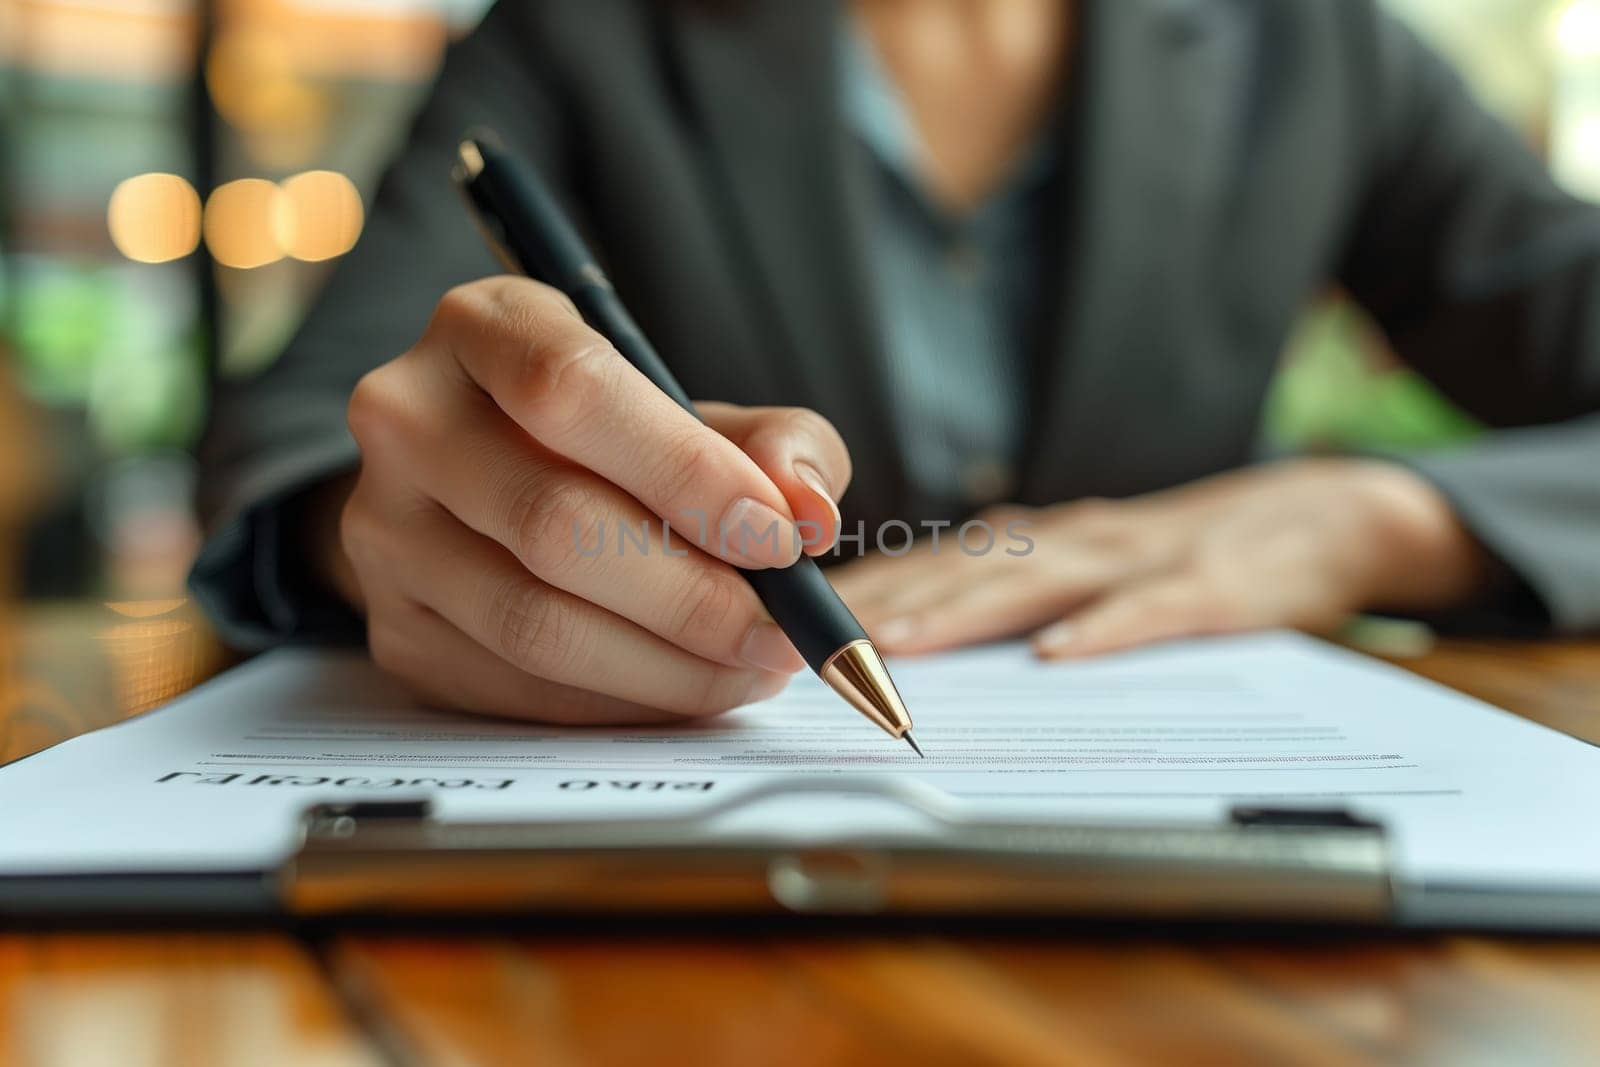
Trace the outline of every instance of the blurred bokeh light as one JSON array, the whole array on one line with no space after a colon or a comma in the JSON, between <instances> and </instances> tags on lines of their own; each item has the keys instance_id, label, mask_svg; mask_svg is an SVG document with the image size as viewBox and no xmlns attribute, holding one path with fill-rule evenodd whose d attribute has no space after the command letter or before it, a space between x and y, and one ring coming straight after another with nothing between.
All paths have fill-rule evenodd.
<instances>
[{"instance_id":1,"label":"blurred bokeh light","mask_svg":"<svg viewBox=\"0 0 1600 1067\"><path fill-rule=\"evenodd\" d=\"M28 594L158 598L175 592L197 536L185 504L195 475L191 455L215 381L254 375L276 357L329 273L360 235L374 181L401 138L448 40L475 25L488 0L0 0L0 362L0 416L0 439L0 486L29 484L27 508L0 498L0 557L24 554ZM1386 0L1452 58L1483 97L1543 154L1569 188L1600 199L1600 0ZM1295 336L1263 431L1278 446L1422 446L1472 433L1476 427L1395 362L1361 314L1331 294Z\"/></svg>"},{"instance_id":2,"label":"blurred bokeh light","mask_svg":"<svg viewBox=\"0 0 1600 1067\"><path fill-rule=\"evenodd\" d=\"M198 536L188 509L195 473L192 455L214 381L253 374L274 359L332 268L362 232L365 195L397 142L449 39L474 25L488 0L0 0L0 417L0 587L6 571L24 574L23 595L153 598L177 594Z\"/></svg>"},{"instance_id":3,"label":"blurred bokeh light","mask_svg":"<svg viewBox=\"0 0 1600 1067\"><path fill-rule=\"evenodd\" d=\"M117 249L127 258L144 263L160 263L185 257L195 250L199 243L201 208L199 197L192 185L178 174L147 173L120 182L111 195L107 214L108 230Z\"/></svg>"},{"instance_id":4,"label":"blurred bokeh light","mask_svg":"<svg viewBox=\"0 0 1600 1067\"><path fill-rule=\"evenodd\" d=\"M285 255L274 223L284 194L277 184L260 179L246 178L226 183L215 189L204 206L204 235L206 244L214 260L222 266L249 269L277 261Z\"/></svg>"},{"instance_id":5,"label":"blurred bokeh light","mask_svg":"<svg viewBox=\"0 0 1600 1067\"><path fill-rule=\"evenodd\" d=\"M281 183L281 194L274 205L273 230L276 240L285 253L300 261L315 262L333 258L350 251L359 236L363 220L363 209L360 194L349 177L333 171L319 170L297 174Z\"/></svg>"},{"instance_id":6,"label":"blurred bokeh light","mask_svg":"<svg viewBox=\"0 0 1600 1067\"><path fill-rule=\"evenodd\" d=\"M213 102L221 118L242 130L295 131L320 126L325 120L329 101L297 70L290 38L268 29L244 26L219 34L206 61L206 78Z\"/></svg>"},{"instance_id":7,"label":"blurred bokeh light","mask_svg":"<svg viewBox=\"0 0 1600 1067\"><path fill-rule=\"evenodd\" d=\"M1600 4L1590 0L1574 0L1557 10L1552 22L1555 46L1566 56L1581 59L1600 59Z\"/></svg>"}]
</instances>

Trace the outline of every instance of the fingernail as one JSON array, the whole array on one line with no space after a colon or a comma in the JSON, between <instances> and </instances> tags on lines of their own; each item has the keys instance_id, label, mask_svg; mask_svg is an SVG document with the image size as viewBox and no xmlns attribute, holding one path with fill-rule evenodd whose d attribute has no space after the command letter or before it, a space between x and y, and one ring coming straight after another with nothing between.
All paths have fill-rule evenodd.
<instances>
[{"instance_id":1,"label":"fingernail","mask_svg":"<svg viewBox=\"0 0 1600 1067\"><path fill-rule=\"evenodd\" d=\"M818 556L827 553L834 544L842 528L841 514L820 471L808 463L798 462L793 468L797 478L806 485L826 508L831 517L823 523L815 523L809 519L796 524L803 534L801 548L807 555Z\"/></svg>"},{"instance_id":2,"label":"fingernail","mask_svg":"<svg viewBox=\"0 0 1600 1067\"><path fill-rule=\"evenodd\" d=\"M916 621L908 616L889 620L873 630L877 640L886 645L904 644L914 636L918 628Z\"/></svg>"},{"instance_id":3,"label":"fingernail","mask_svg":"<svg viewBox=\"0 0 1600 1067\"><path fill-rule=\"evenodd\" d=\"M791 522L770 506L752 498L744 497L731 504L722 517L716 532L719 539L717 549L759 566L786 567L798 560L797 534Z\"/></svg>"},{"instance_id":4,"label":"fingernail","mask_svg":"<svg viewBox=\"0 0 1600 1067\"><path fill-rule=\"evenodd\" d=\"M1039 631L1034 640L1035 647L1041 651L1054 652L1063 650L1073 642L1077 635L1076 627L1068 621L1059 621Z\"/></svg>"},{"instance_id":5,"label":"fingernail","mask_svg":"<svg viewBox=\"0 0 1600 1067\"><path fill-rule=\"evenodd\" d=\"M751 665L767 671L789 674L796 672L805 666L804 661L782 630L773 623L762 621L752 626L741 645L740 656Z\"/></svg>"},{"instance_id":6,"label":"fingernail","mask_svg":"<svg viewBox=\"0 0 1600 1067\"><path fill-rule=\"evenodd\" d=\"M797 462L794 467L795 474L807 487L813 491L831 512L833 529L837 530L842 521L840 512L831 490L819 470L807 462Z\"/></svg>"}]
</instances>

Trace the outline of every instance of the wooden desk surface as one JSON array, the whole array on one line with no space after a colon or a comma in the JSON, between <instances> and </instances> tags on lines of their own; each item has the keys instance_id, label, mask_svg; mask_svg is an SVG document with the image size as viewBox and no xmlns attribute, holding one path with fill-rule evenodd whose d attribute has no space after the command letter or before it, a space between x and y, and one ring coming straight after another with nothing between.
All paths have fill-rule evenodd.
<instances>
[{"instance_id":1,"label":"wooden desk surface","mask_svg":"<svg viewBox=\"0 0 1600 1067\"><path fill-rule=\"evenodd\" d=\"M347 935L313 943L274 933L35 933L0 931L0 1067L442 1064L873 1064L1558 1064L1600 1063L1600 944L1471 937L1158 936L1153 934L817 936L781 935ZM10 759L157 703L215 670L222 659L189 609L67 607L0 617L0 760ZM1550 725L1600 741L1600 641L1563 643L1451 642L1406 666Z\"/></svg>"}]
</instances>

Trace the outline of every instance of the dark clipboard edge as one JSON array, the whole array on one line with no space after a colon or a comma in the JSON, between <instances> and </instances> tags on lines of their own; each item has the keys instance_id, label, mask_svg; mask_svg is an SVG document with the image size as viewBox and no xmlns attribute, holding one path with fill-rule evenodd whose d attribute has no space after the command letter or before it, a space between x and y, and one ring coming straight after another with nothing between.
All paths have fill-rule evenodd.
<instances>
[{"instance_id":1,"label":"dark clipboard edge","mask_svg":"<svg viewBox=\"0 0 1600 1067\"><path fill-rule=\"evenodd\" d=\"M1276 932L1475 930L1541 936L1600 935L1600 895L1541 888L1510 890L1441 885L1410 887L1392 884L1382 828L1338 810L1235 808L1228 831L1242 835L1302 833L1336 841L1349 835L1365 836L1381 853L1386 907L1372 907L1370 884L1366 903L1353 908L1266 909L1258 913L1213 909L1096 907L1092 901L1065 908L922 907L912 909L845 906L794 907L761 893L758 907L713 908L588 906L581 898L552 907L503 906L395 906L395 898L356 896L318 905L295 899L295 881L308 857L343 864L354 855L359 869L377 855L379 887L403 885L420 844L429 858L452 866L497 851L504 859L506 838L585 860L606 852L623 864L608 871L615 878L641 850L660 862L680 846L658 835L693 826L699 816L604 824L597 838L594 824L548 823L461 824L436 821L426 799L314 805L305 815L301 850L276 871L136 875L0 876L0 928L52 926L296 926L311 927L506 924L567 929L593 922L607 929L801 927L823 930L966 927L1003 930L1019 921L1032 931L1153 929ZM936 818L948 818L937 791L864 778L856 781L777 785L766 794L864 792L923 807ZM746 883L754 872L769 890L772 864L795 855L757 843L735 843L721 855L741 861ZM1031 824L1023 832L1103 830L1100 826ZM1166 874L1158 863L1135 873L1154 881ZM851 852L851 841L821 848L824 856ZM1007 832L1007 828L980 824L963 828L983 834ZM750 797L726 801L721 810L737 808Z\"/></svg>"}]
</instances>

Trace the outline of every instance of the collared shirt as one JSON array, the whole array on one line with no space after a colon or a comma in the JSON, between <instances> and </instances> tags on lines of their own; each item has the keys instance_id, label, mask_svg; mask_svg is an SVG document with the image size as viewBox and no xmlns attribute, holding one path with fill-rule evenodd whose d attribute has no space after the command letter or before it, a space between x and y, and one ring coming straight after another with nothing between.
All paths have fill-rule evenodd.
<instances>
[{"instance_id":1,"label":"collared shirt","mask_svg":"<svg viewBox=\"0 0 1600 1067\"><path fill-rule=\"evenodd\" d=\"M936 497L980 506L1007 500L1014 491L1027 407L1028 353L1045 253L1040 225L1043 195L1058 162L1053 145L1042 141L987 200L965 216L955 217L931 196L921 170L922 144L906 107L865 34L848 23L841 37L844 111L851 128L872 159L872 212L867 241L895 423L916 487Z\"/></svg>"}]
</instances>

